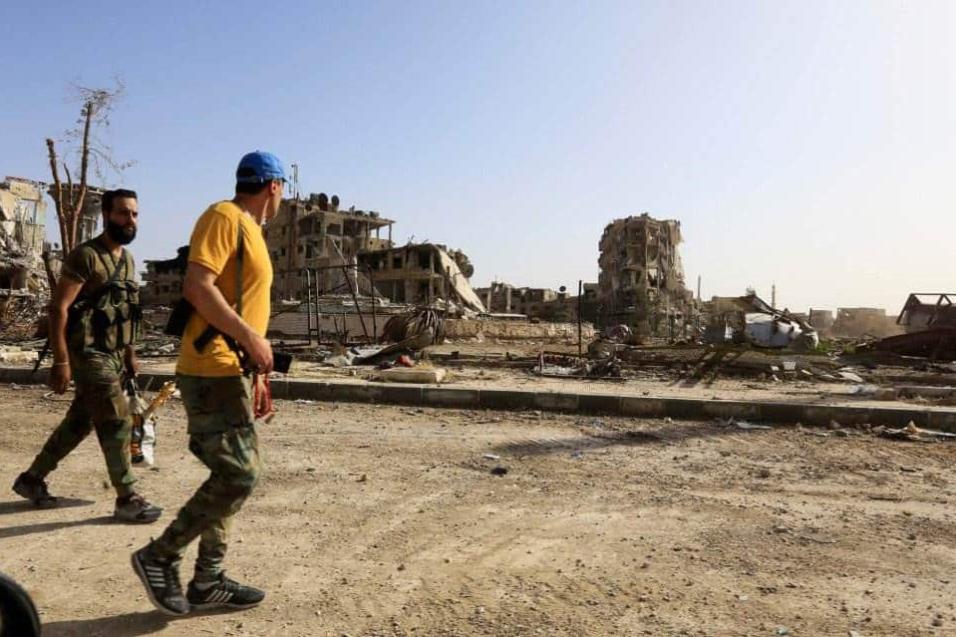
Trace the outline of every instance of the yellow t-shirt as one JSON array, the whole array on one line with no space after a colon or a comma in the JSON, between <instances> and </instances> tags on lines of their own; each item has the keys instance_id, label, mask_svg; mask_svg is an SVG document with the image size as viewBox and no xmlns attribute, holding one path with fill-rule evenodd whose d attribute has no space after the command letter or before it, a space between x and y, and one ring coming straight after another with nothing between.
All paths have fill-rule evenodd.
<instances>
[{"instance_id":1,"label":"yellow t-shirt","mask_svg":"<svg viewBox=\"0 0 956 637\"><path fill-rule=\"evenodd\" d=\"M240 223L244 237L244 257L242 277L242 318L260 335L265 336L270 316L270 293L273 276L272 266L261 228L252 217L230 201L222 201L209 207L197 221L190 240L188 259L218 274L215 284L231 307L236 307L237 275L236 250ZM242 372L237 357L221 337L216 337L199 354L193 345L194 340L205 331L208 324L196 311L188 322L183 336L176 370L179 374L207 377L239 376Z\"/></svg>"}]
</instances>

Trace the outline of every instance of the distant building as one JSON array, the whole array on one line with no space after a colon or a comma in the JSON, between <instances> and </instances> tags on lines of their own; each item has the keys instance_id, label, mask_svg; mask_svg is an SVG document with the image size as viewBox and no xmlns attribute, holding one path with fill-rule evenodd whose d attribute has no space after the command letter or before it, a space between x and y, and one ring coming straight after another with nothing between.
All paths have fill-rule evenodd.
<instances>
[{"instance_id":1,"label":"distant building","mask_svg":"<svg viewBox=\"0 0 956 637\"><path fill-rule=\"evenodd\" d=\"M430 244L411 244L404 246L360 253L358 257L359 273L367 273L377 291L392 302L422 305L440 305L444 302L469 311L482 313L486 311L484 304L472 288L463 269L470 270L470 263L461 252L448 250L444 245Z\"/></svg>"},{"instance_id":2,"label":"distant building","mask_svg":"<svg viewBox=\"0 0 956 637\"><path fill-rule=\"evenodd\" d=\"M917 332L938 327L956 327L956 293L912 293L908 298L896 322L905 329L907 333Z\"/></svg>"},{"instance_id":3,"label":"distant building","mask_svg":"<svg viewBox=\"0 0 956 637\"><path fill-rule=\"evenodd\" d=\"M42 259L45 243L46 206L43 183L16 177L7 177L0 185L0 290L30 292L46 289L47 281Z\"/></svg>"},{"instance_id":4,"label":"distant building","mask_svg":"<svg viewBox=\"0 0 956 637\"><path fill-rule=\"evenodd\" d=\"M605 229L600 241L598 295L602 310L600 320L603 325L626 324L638 334L665 336L678 336L684 332L699 310L692 291L686 289L683 269L678 247L682 240L680 221L655 219L645 213L613 221Z\"/></svg>"},{"instance_id":5,"label":"distant building","mask_svg":"<svg viewBox=\"0 0 956 637\"><path fill-rule=\"evenodd\" d=\"M814 309L810 308L807 322L821 334L828 333L835 321L834 312L829 310Z\"/></svg>"},{"instance_id":6,"label":"distant building","mask_svg":"<svg viewBox=\"0 0 956 637\"><path fill-rule=\"evenodd\" d=\"M102 216L101 201L106 189L95 186L87 186L86 192L77 225L77 237L76 246L96 236ZM47 192L52 199L56 200L55 185L48 185ZM67 200L70 196L67 184L62 184L63 196ZM73 191L78 197L80 185L73 185Z\"/></svg>"},{"instance_id":7,"label":"distant building","mask_svg":"<svg viewBox=\"0 0 956 637\"><path fill-rule=\"evenodd\" d=\"M885 309L877 308L855 307L857 308L838 308L835 320L831 328L832 335L840 337L856 337L869 336L881 338L901 333L903 330L896 323L895 319L887 315Z\"/></svg>"},{"instance_id":8,"label":"distant building","mask_svg":"<svg viewBox=\"0 0 956 637\"><path fill-rule=\"evenodd\" d=\"M339 209L339 197L320 194L311 194L308 199L284 199L276 217L267 224L265 234L274 269L273 296L281 300L303 300L307 297L306 286L310 280L320 294L349 294L349 285L359 285L358 293L372 293L364 276L348 274L348 266L355 266L359 254L390 248L393 221L382 217L377 212L357 210L353 206L347 210ZM381 237L382 229L387 229L387 237ZM310 268L313 272L306 275L305 268Z\"/></svg>"},{"instance_id":9,"label":"distant building","mask_svg":"<svg viewBox=\"0 0 956 637\"><path fill-rule=\"evenodd\" d=\"M146 271L142 275L143 284L140 294L140 302L145 305L162 305L173 306L182 296L182 288L186 270L188 258L189 246L178 247L176 258L165 260L145 260Z\"/></svg>"}]
</instances>

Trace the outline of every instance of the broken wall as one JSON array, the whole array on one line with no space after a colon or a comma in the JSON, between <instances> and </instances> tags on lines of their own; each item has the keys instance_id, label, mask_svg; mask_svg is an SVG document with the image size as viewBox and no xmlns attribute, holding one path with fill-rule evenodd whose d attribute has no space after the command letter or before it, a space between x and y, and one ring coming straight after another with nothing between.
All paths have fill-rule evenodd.
<instances>
[{"instance_id":1,"label":"broken wall","mask_svg":"<svg viewBox=\"0 0 956 637\"><path fill-rule=\"evenodd\" d=\"M8 176L0 185L0 290L25 293L40 293L47 291L48 283L42 259L45 242L46 204L42 183Z\"/></svg>"}]
</instances>

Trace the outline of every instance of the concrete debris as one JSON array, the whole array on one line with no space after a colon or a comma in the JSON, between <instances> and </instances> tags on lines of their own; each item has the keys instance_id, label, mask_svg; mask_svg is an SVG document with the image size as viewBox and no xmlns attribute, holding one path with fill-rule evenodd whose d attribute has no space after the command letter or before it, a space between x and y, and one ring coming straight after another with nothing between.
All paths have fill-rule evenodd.
<instances>
[{"instance_id":1,"label":"concrete debris","mask_svg":"<svg viewBox=\"0 0 956 637\"><path fill-rule=\"evenodd\" d=\"M874 432L884 437L904 440L916 442L935 442L941 439L956 439L956 434L952 433L919 428L911 420L906 427L897 429L881 427L873 428Z\"/></svg>"},{"instance_id":2,"label":"concrete debris","mask_svg":"<svg viewBox=\"0 0 956 637\"><path fill-rule=\"evenodd\" d=\"M7 363L18 364L35 363L38 357L38 351L32 350L24 350L17 346L0 346L0 362Z\"/></svg>"},{"instance_id":3,"label":"concrete debris","mask_svg":"<svg viewBox=\"0 0 956 637\"><path fill-rule=\"evenodd\" d=\"M623 380L622 368L619 362L613 358L608 358L593 360L579 360L568 357L546 356L542 354L539 358L539 363L533 372L538 376L556 378L594 379Z\"/></svg>"},{"instance_id":4,"label":"concrete debris","mask_svg":"<svg viewBox=\"0 0 956 637\"><path fill-rule=\"evenodd\" d=\"M858 384L862 384L865 380L857 374L850 371L844 370L837 371L837 375L840 379Z\"/></svg>"},{"instance_id":5,"label":"concrete debris","mask_svg":"<svg viewBox=\"0 0 956 637\"><path fill-rule=\"evenodd\" d=\"M425 367L419 366L414 368L400 367L395 367L379 371L375 376L379 380L393 382L411 383L434 384L441 383L445 378L447 374L447 370L440 368Z\"/></svg>"},{"instance_id":6,"label":"concrete debris","mask_svg":"<svg viewBox=\"0 0 956 637\"><path fill-rule=\"evenodd\" d=\"M720 421L726 426L733 426L739 429L746 430L769 430L773 428L766 425L753 424L745 420L739 420L734 418L730 418L724 421Z\"/></svg>"}]
</instances>

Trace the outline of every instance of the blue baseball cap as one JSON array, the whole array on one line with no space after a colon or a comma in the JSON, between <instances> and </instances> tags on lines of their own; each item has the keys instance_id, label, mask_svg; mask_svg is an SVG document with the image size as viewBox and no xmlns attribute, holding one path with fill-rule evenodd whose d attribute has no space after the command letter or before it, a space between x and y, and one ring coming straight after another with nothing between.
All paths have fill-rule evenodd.
<instances>
[{"instance_id":1,"label":"blue baseball cap","mask_svg":"<svg viewBox=\"0 0 956 637\"><path fill-rule=\"evenodd\" d=\"M280 159L272 153L257 150L249 153L242 157L236 171L236 183L263 183L268 181L277 180L287 181L284 167Z\"/></svg>"}]
</instances>

